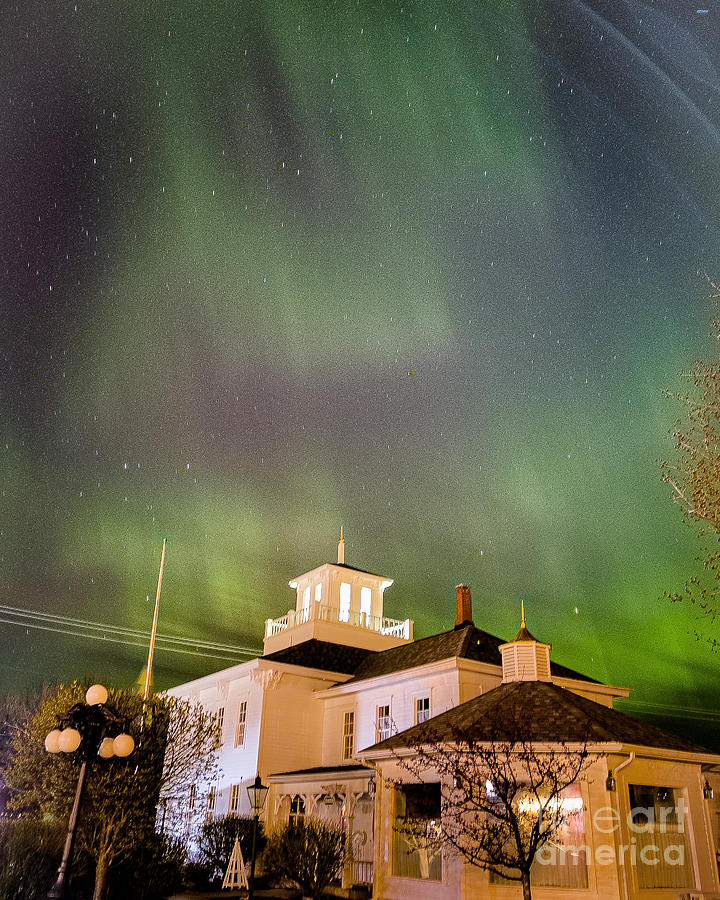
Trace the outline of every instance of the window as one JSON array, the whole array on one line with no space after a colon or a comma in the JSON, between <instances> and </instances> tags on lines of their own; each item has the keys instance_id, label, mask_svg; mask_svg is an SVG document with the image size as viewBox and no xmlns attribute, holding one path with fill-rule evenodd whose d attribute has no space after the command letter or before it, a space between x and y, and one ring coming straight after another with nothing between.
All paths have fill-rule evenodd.
<instances>
[{"instance_id":1,"label":"window","mask_svg":"<svg viewBox=\"0 0 720 900\"><path fill-rule=\"evenodd\" d=\"M241 784L233 784L230 791L229 808L229 813L233 815L237 815L239 811Z\"/></svg>"},{"instance_id":2,"label":"window","mask_svg":"<svg viewBox=\"0 0 720 900\"><path fill-rule=\"evenodd\" d=\"M349 622L350 616L351 587L349 583L342 582L340 586L340 594L339 617L339 622Z\"/></svg>"},{"instance_id":3,"label":"window","mask_svg":"<svg viewBox=\"0 0 720 900\"><path fill-rule=\"evenodd\" d=\"M440 839L441 825L441 795L439 783L402 785L395 789L395 813L393 831L393 874L397 876L430 880L442 880L442 859Z\"/></svg>"},{"instance_id":4,"label":"window","mask_svg":"<svg viewBox=\"0 0 720 900\"><path fill-rule=\"evenodd\" d=\"M420 724L427 721L430 717L430 697L420 697L416 698L415 707L415 723Z\"/></svg>"},{"instance_id":5,"label":"window","mask_svg":"<svg viewBox=\"0 0 720 900\"><path fill-rule=\"evenodd\" d=\"M214 787L209 790L207 797L206 812L206 819L212 819L216 804L216 790Z\"/></svg>"},{"instance_id":6,"label":"window","mask_svg":"<svg viewBox=\"0 0 720 900\"><path fill-rule=\"evenodd\" d=\"M531 885L541 887L553 887L573 889L584 889L588 887L587 853L584 826L584 808L580 784L574 784L565 789L559 799L559 805L565 816L565 820L552 841L540 848L531 869Z\"/></svg>"},{"instance_id":7,"label":"window","mask_svg":"<svg viewBox=\"0 0 720 900\"><path fill-rule=\"evenodd\" d=\"M225 710L224 707L219 707L216 716L216 720L218 732L218 746L222 745L223 741L223 737L224 715Z\"/></svg>"},{"instance_id":8,"label":"window","mask_svg":"<svg viewBox=\"0 0 720 900\"><path fill-rule=\"evenodd\" d=\"M309 585L304 588L303 595L303 612L302 621L306 623L309 619L310 595L310 587Z\"/></svg>"},{"instance_id":9,"label":"window","mask_svg":"<svg viewBox=\"0 0 720 900\"><path fill-rule=\"evenodd\" d=\"M289 819L288 822L291 825L301 824L304 820L305 816L305 803L303 797L296 795L291 799Z\"/></svg>"},{"instance_id":10,"label":"window","mask_svg":"<svg viewBox=\"0 0 720 900\"><path fill-rule=\"evenodd\" d=\"M354 750L354 711L344 712L343 729L342 758L345 760L352 758Z\"/></svg>"},{"instance_id":11,"label":"window","mask_svg":"<svg viewBox=\"0 0 720 900\"><path fill-rule=\"evenodd\" d=\"M548 887L572 889L586 889L588 885L587 850L584 826L584 807L580 785L574 784L565 789L559 798L555 797L547 802L557 804L563 812L563 822L550 841L539 848L530 871L531 887ZM524 790L520 784L515 799L521 811L525 805L527 818L522 817L529 829L535 819L541 816L540 805L531 789ZM491 781L485 781L486 798L502 811L504 806ZM510 845L510 856L514 856L517 850L510 828L506 825L503 829ZM507 884L508 880L499 874L490 872L490 884Z\"/></svg>"},{"instance_id":12,"label":"window","mask_svg":"<svg viewBox=\"0 0 720 900\"><path fill-rule=\"evenodd\" d=\"M314 599L316 604L320 604L322 599L322 584L318 583L315 587L315 594Z\"/></svg>"},{"instance_id":13,"label":"window","mask_svg":"<svg viewBox=\"0 0 720 900\"><path fill-rule=\"evenodd\" d=\"M235 747L243 746L245 742L246 721L247 715L247 701L243 701L239 704L235 735Z\"/></svg>"},{"instance_id":14,"label":"window","mask_svg":"<svg viewBox=\"0 0 720 900\"><path fill-rule=\"evenodd\" d=\"M693 878L685 828L685 806L681 791L674 788L643 785L629 785L630 813L629 823L631 843L637 843L637 874L640 889L668 888L685 888L693 886Z\"/></svg>"},{"instance_id":15,"label":"window","mask_svg":"<svg viewBox=\"0 0 720 900\"><path fill-rule=\"evenodd\" d=\"M368 587L361 587L360 604L360 612L364 615L367 620L371 615L371 589Z\"/></svg>"},{"instance_id":16,"label":"window","mask_svg":"<svg viewBox=\"0 0 720 900\"><path fill-rule=\"evenodd\" d=\"M377 706L376 721L376 741L378 742L386 739L391 736L390 705Z\"/></svg>"},{"instance_id":17,"label":"window","mask_svg":"<svg viewBox=\"0 0 720 900\"><path fill-rule=\"evenodd\" d=\"M197 789L195 784L191 784L189 791L188 804L188 809L192 812L195 808L197 796Z\"/></svg>"}]
</instances>

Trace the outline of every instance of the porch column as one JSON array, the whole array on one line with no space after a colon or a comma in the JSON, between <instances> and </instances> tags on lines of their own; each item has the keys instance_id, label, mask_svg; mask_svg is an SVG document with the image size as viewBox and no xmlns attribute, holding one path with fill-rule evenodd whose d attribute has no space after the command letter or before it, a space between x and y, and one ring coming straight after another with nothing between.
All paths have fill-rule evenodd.
<instances>
[{"instance_id":1,"label":"porch column","mask_svg":"<svg viewBox=\"0 0 720 900\"><path fill-rule=\"evenodd\" d=\"M354 817L356 803L358 795L348 790L345 795L345 814L344 818L345 824L345 843L346 853L342 876L341 887L344 889L350 889L353 885L354 881L353 874L353 849Z\"/></svg>"}]
</instances>

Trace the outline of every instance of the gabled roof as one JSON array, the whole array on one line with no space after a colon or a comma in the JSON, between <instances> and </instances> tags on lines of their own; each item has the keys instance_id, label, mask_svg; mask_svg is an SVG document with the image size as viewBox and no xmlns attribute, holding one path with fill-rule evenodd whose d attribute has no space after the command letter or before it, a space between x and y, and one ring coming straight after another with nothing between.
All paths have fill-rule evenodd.
<instances>
[{"instance_id":1,"label":"gabled roof","mask_svg":"<svg viewBox=\"0 0 720 900\"><path fill-rule=\"evenodd\" d=\"M365 659L369 655L375 654L377 651L356 647L336 644L315 639L311 639L277 651L260 658L267 660L337 673L352 674Z\"/></svg>"},{"instance_id":2,"label":"gabled roof","mask_svg":"<svg viewBox=\"0 0 720 900\"><path fill-rule=\"evenodd\" d=\"M498 648L506 642L470 624L465 626L448 631L370 655L354 670L354 676L350 681L355 682L413 668L456 657L484 662L498 666L502 665L501 653ZM551 672L553 676L599 683L594 679L568 668L551 662Z\"/></svg>"},{"instance_id":3,"label":"gabled roof","mask_svg":"<svg viewBox=\"0 0 720 900\"><path fill-rule=\"evenodd\" d=\"M651 725L636 720L620 712L588 699L550 682L521 681L502 684L486 693L375 745L367 750L394 749L411 746L421 740L452 741L458 731L478 741L516 741L520 739L536 743L616 743L687 752L708 753L705 749Z\"/></svg>"}]
</instances>

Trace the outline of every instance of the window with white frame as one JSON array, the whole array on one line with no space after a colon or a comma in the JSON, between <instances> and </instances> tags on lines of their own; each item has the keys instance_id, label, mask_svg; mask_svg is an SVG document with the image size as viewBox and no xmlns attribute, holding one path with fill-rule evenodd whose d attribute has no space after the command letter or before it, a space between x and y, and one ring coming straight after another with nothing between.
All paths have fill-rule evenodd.
<instances>
[{"instance_id":1,"label":"window with white frame","mask_svg":"<svg viewBox=\"0 0 720 900\"><path fill-rule=\"evenodd\" d=\"M241 701L239 705L235 733L235 747L244 746L245 740L247 713L247 701Z\"/></svg>"},{"instance_id":2,"label":"window with white frame","mask_svg":"<svg viewBox=\"0 0 720 900\"><path fill-rule=\"evenodd\" d=\"M355 716L354 711L344 712L343 725L342 758L345 760L352 758L354 751L354 722Z\"/></svg>"},{"instance_id":3,"label":"window with white frame","mask_svg":"<svg viewBox=\"0 0 720 900\"><path fill-rule=\"evenodd\" d=\"M390 704L386 705L378 705L376 711L376 742L384 740L391 736Z\"/></svg>"},{"instance_id":4,"label":"window with white frame","mask_svg":"<svg viewBox=\"0 0 720 900\"><path fill-rule=\"evenodd\" d=\"M339 608L339 622L349 622L350 616L351 590L351 585L343 581L340 585Z\"/></svg>"},{"instance_id":5,"label":"window with white frame","mask_svg":"<svg viewBox=\"0 0 720 900\"><path fill-rule=\"evenodd\" d=\"M225 711L224 707L219 707L216 714L216 719L217 729L218 739L217 737L218 746L222 745L223 739L224 715Z\"/></svg>"},{"instance_id":6,"label":"window with white frame","mask_svg":"<svg viewBox=\"0 0 720 900\"><path fill-rule=\"evenodd\" d=\"M231 815L238 815L240 804L240 798L241 784L232 784L230 792L229 806L228 810Z\"/></svg>"},{"instance_id":7,"label":"window with white frame","mask_svg":"<svg viewBox=\"0 0 720 900\"><path fill-rule=\"evenodd\" d=\"M304 588L303 595L303 604L302 608L303 614L302 621L306 623L309 619L310 597L310 587L309 585Z\"/></svg>"},{"instance_id":8,"label":"window with white frame","mask_svg":"<svg viewBox=\"0 0 720 900\"><path fill-rule=\"evenodd\" d=\"M369 619L371 614L371 607L372 595L370 587L361 587L360 600L360 613L365 616L365 620Z\"/></svg>"},{"instance_id":9,"label":"window with white frame","mask_svg":"<svg viewBox=\"0 0 720 900\"><path fill-rule=\"evenodd\" d=\"M427 721L430 717L430 699L428 695L423 697L417 697L415 701L415 724L420 724Z\"/></svg>"},{"instance_id":10,"label":"window with white frame","mask_svg":"<svg viewBox=\"0 0 720 900\"><path fill-rule=\"evenodd\" d=\"M314 599L316 604L320 604L322 599L322 584L318 582L315 586L315 590Z\"/></svg>"},{"instance_id":11,"label":"window with white frame","mask_svg":"<svg viewBox=\"0 0 720 900\"><path fill-rule=\"evenodd\" d=\"M302 796L296 795L291 798L289 818L289 825L293 825L302 824L305 818L305 802Z\"/></svg>"},{"instance_id":12,"label":"window with white frame","mask_svg":"<svg viewBox=\"0 0 720 900\"><path fill-rule=\"evenodd\" d=\"M208 792L207 796L206 811L206 818L211 819L214 813L216 804L216 788L212 787Z\"/></svg>"}]
</instances>

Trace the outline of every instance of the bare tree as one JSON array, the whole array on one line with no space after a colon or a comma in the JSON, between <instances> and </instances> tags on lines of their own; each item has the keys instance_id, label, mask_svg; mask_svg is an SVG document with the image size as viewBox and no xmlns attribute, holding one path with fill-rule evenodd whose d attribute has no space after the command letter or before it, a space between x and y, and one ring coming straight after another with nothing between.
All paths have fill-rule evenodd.
<instances>
[{"instance_id":1,"label":"bare tree","mask_svg":"<svg viewBox=\"0 0 720 900\"><path fill-rule=\"evenodd\" d=\"M671 486L673 499L681 506L689 523L697 527L700 539L711 538L707 551L703 553L702 563L707 578L693 576L686 581L682 591L665 594L673 602L687 601L696 607L712 626L720 614L720 552L712 546L720 540L720 365L697 362L686 377L693 383L693 390L685 394L669 394L673 398L682 402L686 409L685 419L676 423L673 432L675 438L677 455L674 460L662 462L663 480ZM698 639L705 637L715 650L720 647L717 637L704 635L701 627L694 631ZM720 286L709 280L712 290L711 300L720 301ZM713 321L713 334L720 341L720 318Z\"/></svg>"},{"instance_id":2,"label":"bare tree","mask_svg":"<svg viewBox=\"0 0 720 900\"><path fill-rule=\"evenodd\" d=\"M460 856L467 862L502 879L522 882L524 900L531 899L530 871L542 847L559 840L564 827L576 810L565 795L569 787L582 779L595 758L588 750L587 742L541 745L531 739L522 721L518 719L510 729L505 715L496 740L480 739L471 728L455 728L439 737L430 724L415 732L417 736L403 750L395 749L393 755L400 769L411 776L414 785L435 785L438 803L433 806L432 794L427 792L420 801L410 793L404 816L399 817L395 829L408 845L419 852L421 871L426 870L443 849ZM392 784L400 791L408 789L399 780Z\"/></svg>"}]
</instances>

